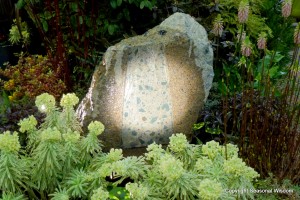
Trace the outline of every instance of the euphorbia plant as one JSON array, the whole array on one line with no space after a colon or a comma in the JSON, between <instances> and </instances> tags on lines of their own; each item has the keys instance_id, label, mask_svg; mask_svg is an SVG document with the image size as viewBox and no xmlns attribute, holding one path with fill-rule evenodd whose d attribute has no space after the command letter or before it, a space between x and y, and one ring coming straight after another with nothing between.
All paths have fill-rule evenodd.
<instances>
[{"instance_id":1,"label":"euphorbia plant","mask_svg":"<svg viewBox=\"0 0 300 200\"><path fill-rule=\"evenodd\" d=\"M27 133L27 147L23 149L18 140L18 133L5 132L0 137L0 193L3 199L10 197L36 199L89 199L98 200L115 199L112 188L116 188L120 183L125 184L122 199L135 199L139 200L154 199L178 199L182 200L197 199L216 199L253 198L251 193L241 193L235 194L227 193L225 189L253 189L252 181L259 175L238 157L238 147L228 144L224 147L213 141L202 146L189 144L185 135L181 133L171 136L169 146L165 149L160 145L154 143L148 146L146 154L141 156L123 157L122 149L112 149L107 153L102 152L101 143L97 137L104 131L104 126L101 122L95 121L91 122L88 127L88 134L83 135L74 111L74 107L78 102L78 98L73 94L63 95L60 103L62 110L56 106L54 97L46 93L37 97L36 102L38 109L46 114L45 122L38 128L36 119L31 116L19 122L21 134Z\"/></svg>"}]
</instances>

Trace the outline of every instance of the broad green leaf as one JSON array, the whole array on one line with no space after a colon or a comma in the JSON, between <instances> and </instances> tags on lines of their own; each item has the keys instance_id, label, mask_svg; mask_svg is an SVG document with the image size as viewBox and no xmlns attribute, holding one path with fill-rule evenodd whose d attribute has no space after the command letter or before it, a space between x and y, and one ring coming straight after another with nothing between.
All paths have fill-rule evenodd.
<instances>
[{"instance_id":1,"label":"broad green leaf","mask_svg":"<svg viewBox=\"0 0 300 200\"><path fill-rule=\"evenodd\" d=\"M116 0L111 0L110 3L111 7L115 9L116 7L117 9L117 4Z\"/></svg>"},{"instance_id":2,"label":"broad green leaf","mask_svg":"<svg viewBox=\"0 0 300 200\"><path fill-rule=\"evenodd\" d=\"M113 35L115 31L115 26L111 24L109 24L108 27L108 33L111 35Z\"/></svg>"},{"instance_id":3,"label":"broad green leaf","mask_svg":"<svg viewBox=\"0 0 300 200\"><path fill-rule=\"evenodd\" d=\"M193 130L198 130L202 128L205 124L205 122L199 122L201 123L193 124Z\"/></svg>"},{"instance_id":4,"label":"broad green leaf","mask_svg":"<svg viewBox=\"0 0 300 200\"><path fill-rule=\"evenodd\" d=\"M129 192L123 187L115 187L109 191L110 198L118 200L121 199L130 199L129 194Z\"/></svg>"},{"instance_id":5,"label":"broad green leaf","mask_svg":"<svg viewBox=\"0 0 300 200\"><path fill-rule=\"evenodd\" d=\"M276 66L274 67L273 67L269 70L269 74L270 78L273 78L278 75L278 68L280 67Z\"/></svg>"},{"instance_id":6,"label":"broad green leaf","mask_svg":"<svg viewBox=\"0 0 300 200\"><path fill-rule=\"evenodd\" d=\"M6 107L10 107L10 103L9 98L6 92L4 90L2 91L3 105Z\"/></svg>"},{"instance_id":7,"label":"broad green leaf","mask_svg":"<svg viewBox=\"0 0 300 200\"><path fill-rule=\"evenodd\" d=\"M55 14L48 11L45 11L43 17L44 15L45 20L47 20L51 19L54 15Z\"/></svg>"},{"instance_id":8,"label":"broad green leaf","mask_svg":"<svg viewBox=\"0 0 300 200\"><path fill-rule=\"evenodd\" d=\"M223 82L225 81L220 81L218 85L218 87L219 91L223 94L221 95L227 95L228 91L228 89L225 83Z\"/></svg>"},{"instance_id":9,"label":"broad green leaf","mask_svg":"<svg viewBox=\"0 0 300 200\"><path fill-rule=\"evenodd\" d=\"M43 29L46 33L48 30L48 24L46 20L42 18L41 17L41 21L43 28Z\"/></svg>"},{"instance_id":10,"label":"broad green leaf","mask_svg":"<svg viewBox=\"0 0 300 200\"><path fill-rule=\"evenodd\" d=\"M122 2L122 0L117 0L117 6L121 6Z\"/></svg>"},{"instance_id":11,"label":"broad green leaf","mask_svg":"<svg viewBox=\"0 0 300 200\"><path fill-rule=\"evenodd\" d=\"M207 133L219 135L221 133L222 133L221 129L217 128L211 128L207 127L205 130Z\"/></svg>"},{"instance_id":12,"label":"broad green leaf","mask_svg":"<svg viewBox=\"0 0 300 200\"><path fill-rule=\"evenodd\" d=\"M142 1L140 4L140 9L143 9L145 5L145 1Z\"/></svg>"},{"instance_id":13,"label":"broad green leaf","mask_svg":"<svg viewBox=\"0 0 300 200\"><path fill-rule=\"evenodd\" d=\"M78 4L74 2L73 1L70 5L70 7L73 12L77 12L78 8Z\"/></svg>"},{"instance_id":14,"label":"broad green leaf","mask_svg":"<svg viewBox=\"0 0 300 200\"><path fill-rule=\"evenodd\" d=\"M124 16L127 21L130 21L130 14L128 9L126 7L123 11Z\"/></svg>"},{"instance_id":15,"label":"broad green leaf","mask_svg":"<svg viewBox=\"0 0 300 200\"><path fill-rule=\"evenodd\" d=\"M18 0L18 2L16 4L16 8L18 9L22 9L24 7L25 3L25 1L23 0Z\"/></svg>"},{"instance_id":16,"label":"broad green leaf","mask_svg":"<svg viewBox=\"0 0 300 200\"><path fill-rule=\"evenodd\" d=\"M153 7L151 3L151 2L148 1L148 0L146 1L145 2L145 7L150 8L148 9L152 10L152 6Z\"/></svg>"}]
</instances>

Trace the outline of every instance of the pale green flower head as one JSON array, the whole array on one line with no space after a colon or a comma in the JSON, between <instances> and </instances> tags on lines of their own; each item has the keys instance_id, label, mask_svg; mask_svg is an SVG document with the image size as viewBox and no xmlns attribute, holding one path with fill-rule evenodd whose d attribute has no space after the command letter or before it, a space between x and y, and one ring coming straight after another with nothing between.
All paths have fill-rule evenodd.
<instances>
[{"instance_id":1,"label":"pale green flower head","mask_svg":"<svg viewBox=\"0 0 300 200\"><path fill-rule=\"evenodd\" d=\"M223 148L219 145L220 144L214 141L209 141L211 142L207 142L206 144L202 146L202 151L203 155L207 155L210 159L214 159L215 157L221 153L222 149Z\"/></svg>"},{"instance_id":2,"label":"pale green flower head","mask_svg":"<svg viewBox=\"0 0 300 200\"><path fill-rule=\"evenodd\" d=\"M96 136L100 135L102 132L103 134L103 132L105 128L103 124L101 122L97 121L95 121L91 122L88 126L89 134Z\"/></svg>"},{"instance_id":3,"label":"pale green flower head","mask_svg":"<svg viewBox=\"0 0 300 200\"><path fill-rule=\"evenodd\" d=\"M35 103L38 108L40 112L46 113L54 109L55 109L55 100L54 96L51 95L47 93L44 93L36 97Z\"/></svg>"},{"instance_id":4,"label":"pale green flower head","mask_svg":"<svg viewBox=\"0 0 300 200\"><path fill-rule=\"evenodd\" d=\"M22 120L19 120L21 121L17 124L20 126L19 131L22 133L27 132L25 131L31 132L36 130L37 121L35 117L32 115L30 116L29 117Z\"/></svg>"},{"instance_id":5,"label":"pale green flower head","mask_svg":"<svg viewBox=\"0 0 300 200\"><path fill-rule=\"evenodd\" d=\"M215 180L207 179L203 179L205 180L202 180L199 186L199 196L204 200L216 200L220 198L222 194L223 190L221 183Z\"/></svg>"},{"instance_id":6,"label":"pale green flower head","mask_svg":"<svg viewBox=\"0 0 300 200\"><path fill-rule=\"evenodd\" d=\"M148 187L141 185L143 184L133 183L127 183L125 187L129 191L130 195L131 198L137 200L145 200L149 195L150 191Z\"/></svg>"},{"instance_id":7,"label":"pale green flower head","mask_svg":"<svg viewBox=\"0 0 300 200\"><path fill-rule=\"evenodd\" d=\"M112 174L112 169L113 167L111 163L105 163L103 164L102 164L101 168L97 170L98 173L100 177L104 178L108 176L111 176Z\"/></svg>"},{"instance_id":8,"label":"pale green flower head","mask_svg":"<svg viewBox=\"0 0 300 200\"><path fill-rule=\"evenodd\" d=\"M107 155L108 162L112 163L113 162L120 160L123 158L122 149L116 149L112 148L111 150L110 148L110 151Z\"/></svg>"},{"instance_id":9,"label":"pale green flower head","mask_svg":"<svg viewBox=\"0 0 300 200\"><path fill-rule=\"evenodd\" d=\"M179 160L170 155L165 155L160 161L159 165L159 169L163 177L170 181L174 181L178 179L182 176L185 171L183 167L183 163Z\"/></svg>"},{"instance_id":10,"label":"pale green flower head","mask_svg":"<svg viewBox=\"0 0 300 200\"><path fill-rule=\"evenodd\" d=\"M237 146L229 143L230 144L226 144L227 148L227 159L233 158L234 157L238 157L238 152L239 150ZM225 146L222 146L222 154L225 159L225 153L226 151Z\"/></svg>"},{"instance_id":11,"label":"pale green flower head","mask_svg":"<svg viewBox=\"0 0 300 200\"><path fill-rule=\"evenodd\" d=\"M63 94L62 99L61 97L60 105L65 108L72 107L76 105L77 103L78 105L79 99L74 93L70 93L68 94Z\"/></svg>"},{"instance_id":12,"label":"pale green flower head","mask_svg":"<svg viewBox=\"0 0 300 200\"><path fill-rule=\"evenodd\" d=\"M245 177L249 179L247 180L251 180L257 177L259 177L259 175L253 168L246 166L245 162L241 161L243 160L237 157L233 157L233 158L226 160L225 160L223 165L224 171L225 172L232 175L236 177L244 176Z\"/></svg>"},{"instance_id":13,"label":"pale green flower head","mask_svg":"<svg viewBox=\"0 0 300 200\"><path fill-rule=\"evenodd\" d=\"M120 161L117 161L111 164L113 170L112 170L114 174L122 175L127 173L128 169L129 168L125 165L127 164L123 162L119 160Z\"/></svg>"},{"instance_id":14,"label":"pale green flower head","mask_svg":"<svg viewBox=\"0 0 300 200\"><path fill-rule=\"evenodd\" d=\"M91 200L107 200L109 197L109 192L105 190L101 187L93 191L93 195L91 196Z\"/></svg>"},{"instance_id":15,"label":"pale green flower head","mask_svg":"<svg viewBox=\"0 0 300 200\"><path fill-rule=\"evenodd\" d=\"M74 143L78 142L80 138L80 133L78 131L74 131L74 132L69 129L68 129L67 133L63 134L63 139L64 137L65 141L69 142Z\"/></svg>"},{"instance_id":16,"label":"pale green flower head","mask_svg":"<svg viewBox=\"0 0 300 200\"><path fill-rule=\"evenodd\" d=\"M174 152L177 153L183 152L186 149L189 144L185 135L181 133L177 133L177 134L171 136L170 138L170 142L168 147Z\"/></svg>"},{"instance_id":17,"label":"pale green flower head","mask_svg":"<svg viewBox=\"0 0 300 200\"><path fill-rule=\"evenodd\" d=\"M211 161L210 159L206 157L202 157L198 159L195 164L195 170L199 172L202 172L206 170L207 169L211 168L213 165L212 159Z\"/></svg>"},{"instance_id":18,"label":"pale green flower head","mask_svg":"<svg viewBox=\"0 0 300 200\"><path fill-rule=\"evenodd\" d=\"M147 160L151 160L156 161L158 160L164 155L165 151L162 147L162 146L160 143L159 145L155 143L151 143L153 144L148 145L147 150L149 152L145 153L145 155Z\"/></svg>"},{"instance_id":19,"label":"pale green flower head","mask_svg":"<svg viewBox=\"0 0 300 200\"><path fill-rule=\"evenodd\" d=\"M48 128L42 131L42 134L41 132L40 137L41 141L45 141L54 142L60 141L62 138L62 136L59 130L55 127L56 128Z\"/></svg>"},{"instance_id":20,"label":"pale green flower head","mask_svg":"<svg viewBox=\"0 0 300 200\"><path fill-rule=\"evenodd\" d=\"M10 133L10 131L6 131L2 134L0 134L0 150L4 152L7 152L16 153L20 150L21 146L19 142L19 137L17 132L13 132L13 134Z\"/></svg>"}]
</instances>

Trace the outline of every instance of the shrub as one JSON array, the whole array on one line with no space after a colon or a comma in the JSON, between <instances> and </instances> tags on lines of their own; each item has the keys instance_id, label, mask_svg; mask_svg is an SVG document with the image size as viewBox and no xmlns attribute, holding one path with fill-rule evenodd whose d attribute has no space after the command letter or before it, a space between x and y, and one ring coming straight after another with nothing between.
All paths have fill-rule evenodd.
<instances>
[{"instance_id":1,"label":"shrub","mask_svg":"<svg viewBox=\"0 0 300 200\"><path fill-rule=\"evenodd\" d=\"M235 194L226 192L226 189L254 189L252 181L260 175L238 158L238 149L235 145L229 144L222 146L213 141L203 145L197 145L189 144L186 138L181 132L170 137L170 143L166 150L160 145L153 143L147 147L147 153L142 156L123 157L121 149L112 149L107 154L101 151L102 145L97 136L104 131L104 125L96 120L88 126L88 134L83 136L74 112L74 107L79 99L73 94L63 95L60 103L62 110L57 107L53 96L45 93L36 98L36 105L41 112L45 113L46 117L42 125L38 128L36 119L32 116L19 121L20 132L27 135L27 145L25 149L21 149L17 132L12 133L7 131L0 135L0 191L2 191L2 198L14 194L20 198L26 196L32 199L104 199L113 198L113 192L109 188L114 188L125 181L127 193L124 197L129 195L133 199L204 199L215 199L254 198L252 193L243 193Z\"/></svg>"},{"instance_id":2,"label":"shrub","mask_svg":"<svg viewBox=\"0 0 300 200\"><path fill-rule=\"evenodd\" d=\"M57 76L55 72L51 70L52 68L51 63L47 56L37 55L28 55L20 54L19 59L17 65L13 66L8 65L6 69L2 70L0 68L0 74L9 80L1 80L4 90L11 92L9 98L12 101L16 101L27 97L34 98L40 94L46 92L58 98L62 95L66 88L64 84Z\"/></svg>"},{"instance_id":3,"label":"shrub","mask_svg":"<svg viewBox=\"0 0 300 200\"><path fill-rule=\"evenodd\" d=\"M13 131L17 131L19 128L18 124L21 119L26 118L32 115L35 117L38 122L38 126L41 124L45 117L43 113L38 112L37 108L32 101L27 101L23 103L13 103L2 112L0 112L0 132L8 131L9 130ZM23 141L23 137L21 137L22 142Z\"/></svg>"}]
</instances>

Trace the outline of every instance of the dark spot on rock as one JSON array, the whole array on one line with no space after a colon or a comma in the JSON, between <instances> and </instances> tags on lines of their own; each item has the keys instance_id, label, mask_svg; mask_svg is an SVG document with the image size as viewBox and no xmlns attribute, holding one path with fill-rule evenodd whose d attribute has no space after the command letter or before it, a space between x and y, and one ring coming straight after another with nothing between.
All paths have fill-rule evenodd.
<instances>
[{"instance_id":1,"label":"dark spot on rock","mask_svg":"<svg viewBox=\"0 0 300 200\"><path fill-rule=\"evenodd\" d=\"M206 47L205 50L205 54L208 54L209 52L209 47Z\"/></svg>"},{"instance_id":2,"label":"dark spot on rock","mask_svg":"<svg viewBox=\"0 0 300 200\"><path fill-rule=\"evenodd\" d=\"M154 142L153 139L149 140L147 143L148 145L153 143Z\"/></svg>"},{"instance_id":3,"label":"dark spot on rock","mask_svg":"<svg viewBox=\"0 0 300 200\"><path fill-rule=\"evenodd\" d=\"M148 119L146 117L142 117L142 120L145 121Z\"/></svg>"},{"instance_id":4,"label":"dark spot on rock","mask_svg":"<svg viewBox=\"0 0 300 200\"><path fill-rule=\"evenodd\" d=\"M134 130L132 133L133 136L136 136L137 134L136 130L135 132Z\"/></svg>"},{"instance_id":5,"label":"dark spot on rock","mask_svg":"<svg viewBox=\"0 0 300 200\"><path fill-rule=\"evenodd\" d=\"M139 138L139 142L142 144L146 143L145 142L144 140L140 139Z\"/></svg>"},{"instance_id":6,"label":"dark spot on rock","mask_svg":"<svg viewBox=\"0 0 300 200\"><path fill-rule=\"evenodd\" d=\"M165 30L160 30L158 31L159 35L161 35L162 36L166 34L168 32Z\"/></svg>"}]
</instances>

